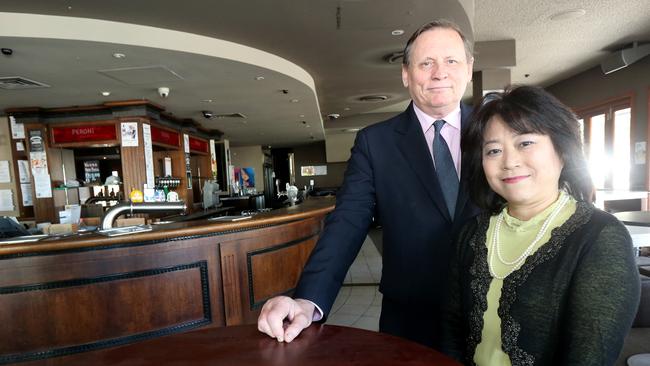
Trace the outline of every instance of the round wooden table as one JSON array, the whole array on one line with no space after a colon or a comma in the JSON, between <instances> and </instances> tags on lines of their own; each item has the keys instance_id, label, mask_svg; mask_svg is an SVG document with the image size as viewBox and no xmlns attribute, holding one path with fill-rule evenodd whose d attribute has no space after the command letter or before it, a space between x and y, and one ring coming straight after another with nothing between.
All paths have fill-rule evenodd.
<instances>
[{"instance_id":1,"label":"round wooden table","mask_svg":"<svg viewBox=\"0 0 650 366\"><path fill-rule=\"evenodd\" d=\"M312 325L291 343L280 343L258 331L256 325L246 325L198 330L154 339L123 346L30 362L21 363L21 365L117 365L121 366L128 365L194 365L270 366L307 365L311 366L332 365L378 366L387 365L423 365L457 366L461 364L434 350L410 341L381 333L346 327L327 325Z\"/></svg>"}]
</instances>

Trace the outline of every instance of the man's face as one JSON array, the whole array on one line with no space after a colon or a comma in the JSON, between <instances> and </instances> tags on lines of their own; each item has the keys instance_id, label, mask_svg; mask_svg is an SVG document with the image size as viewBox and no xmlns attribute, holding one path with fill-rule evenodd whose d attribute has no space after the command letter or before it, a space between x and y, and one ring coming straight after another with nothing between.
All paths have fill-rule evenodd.
<instances>
[{"instance_id":1,"label":"man's face","mask_svg":"<svg viewBox=\"0 0 650 366\"><path fill-rule=\"evenodd\" d=\"M454 29L435 28L421 34L412 45L409 65L402 65L402 78L404 86L408 88L412 99L418 108L434 118L442 118L458 107L472 74L473 59L467 60L463 42L459 34Z\"/></svg>"}]
</instances>

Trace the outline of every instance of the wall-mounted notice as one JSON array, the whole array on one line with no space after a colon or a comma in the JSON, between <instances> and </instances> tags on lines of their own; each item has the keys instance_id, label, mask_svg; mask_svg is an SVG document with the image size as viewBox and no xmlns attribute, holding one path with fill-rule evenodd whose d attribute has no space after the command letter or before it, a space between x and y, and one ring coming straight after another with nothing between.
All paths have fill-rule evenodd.
<instances>
[{"instance_id":1,"label":"wall-mounted notice","mask_svg":"<svg viewBox=\"0 0 650 366\"><path fill-rule=\"evenodd\" d=\"M314 176L327 175L327 166L325 165L320 165L318 166L301 166L301 176Z\"/></svg>"},{"instance_id":2,"label":"wall-mounted notice","mask_svg":"<svg viewBox=\"0 0 650 366\"><path fill-rule=\"evenodd\" d=\"M24 139L25 137L25 132L24 125L21 123L17 123L15 117L13 116L9 116L11 132L12 132L12 138L15 139Z\"/></svg>"},{"instance_id":3,"label":"wall-mounted notice","mask_svg":"<svg viewBox=\"0 0 650 366\"><path fill-rule=\"evenodd\" d=\"M22 205L26 207L29 206L33 206L32 187L31 183L26 183L28 184L21 183L22 201Z\"/></svg>"},{"instance_id":4,"label":"wall-mounted notice","mask_svg":"<svg viewBox=\"0 0 650 366\"><path fill-rule=\"evenodd\" d=\"M212 177L217 177L217 173L218 171L216 157L215 142L212 138L210 141L209 139L209 144L211 160L211 173Z\"/></svg>"},{"instance_id":5,"label":"wall-mounted notice","mask_svg":"<svg viewBox=\"0 0 650 366\"><path fill-rule=\"evenodd\" d=\"M51 198L52 196L51 182L49 174L33 174L34 182L34 187L36 198Z\"/></svg>"},{"instance_id":6,"label":"wall-mounted notice","mask_svg":"<svg viewBox=\"0 0 650 366\"><path fill-rule=\"evenodd\" d=\"M11 180L9 161L3 160L4 161L0 161L0 183L9 183Z\"/></svg>"},{"instance_id":7,"label":"wall-mounted notice","mask_svg":"<svg viewBox=\"0 0 650 366\"><path fill-rule=\"evenodd\" d=\"M145 159L145 166L147 186L150 188L154 187L155 184L154 179L153 158L152 147L152 141L151 128L149 124L143 124L143 139Z\"/></svg>"},{"instance_id":8,"label":"wall-mounted notice","mask_svg":"<svg viewBox=\"0 0 650 366\"><path fill-rule=\"evenodd\" d=\"M121 145L128 147L138 147L138 122L121 122Z\"/></svg>"},{"instance_id":9,"label":"wall-mounted notice","mask_svg":"<svg viewBox=\"0 0 650 366\"><path fill-rule=\"evenodd\" d=\"M642 141L640 142L636 142L635 145L634 159L634 163L638 165L645 164L646 162L646 141Z\"/></svg>"},{"instance_id":10,"label":"wall-mounted notice","mask_svg":"<svg viewBox=\"0 0 650 366\"><path fill-rule=\"evenodd\" d=\"M31 180L29 169L29 161L25 160L17 160L19 175L19 182L22 183L30 183L30 178Z\"/></svg>"},{"instance_id":11,"label":"wall-mounted notice","mask_svg":"<svg viewBox=\"0 0 650 366\"><path fill-rule=\"evenodd\" d=\"M13 203L13 194L12 190L6 189L0 189L0 211L14 211L15 207Z\"/></svg>"}]
</instances>

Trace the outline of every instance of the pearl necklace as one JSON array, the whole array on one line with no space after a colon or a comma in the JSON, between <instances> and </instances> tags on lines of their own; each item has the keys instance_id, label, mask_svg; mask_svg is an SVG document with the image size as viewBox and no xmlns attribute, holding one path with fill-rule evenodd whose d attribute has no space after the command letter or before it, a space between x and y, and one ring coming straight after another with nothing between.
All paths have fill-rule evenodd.
<instances>
[{"instance_id":1,"label":"pearl necklace","mask_svg":"<svg viewBox=\"0 0 650 366\"><path fill-rule=\"evenodd\" d=\"M490 249L489 268L492 277L503 280L518 268L532 253L535 246L545 234L552 221L554 220L568 202L571 196L565 193L556 207L543 223L542 226L534 239L521 255L512 261L505 260L502 254L499 242L499 234L504 215L504 211L501 212L497 218ZM495 251L500 262L507 266L511 266L510 270L505 275L497 275L495 271L493 261L494 261Z\"/></svg>"}]
</instances>

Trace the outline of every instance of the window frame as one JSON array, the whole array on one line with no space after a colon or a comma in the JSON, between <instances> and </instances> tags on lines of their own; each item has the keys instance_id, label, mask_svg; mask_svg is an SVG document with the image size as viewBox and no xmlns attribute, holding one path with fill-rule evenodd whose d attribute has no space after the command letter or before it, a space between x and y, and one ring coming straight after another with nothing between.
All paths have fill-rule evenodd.
<instances>
[{"instance_id":1,"label":"window frame","mask_svg":"<svg viewBox=\"0 0 650 366\"><path fill-rule=\"evenodd\" d=\"M574 108L574 112L578 119L583 119L583 130L584 152L588 158L591 133L591 120L595 115L605 114L605 155L614 156L614 136L615 132L614 123L614 115L615 111L627 108L630 108L630 131L628 153L630 160L630 186L627 190L632 190L632 175L634 163L634 153L636 121L635 95L632 91L618 96L595 102L579 108ZM605 175L604 186L603 190L613 190L613 175L611 170ZM650 178L650 171L648 168L648 152L646 150L646 189L647 191ZM648 131L648 139L645 140L650 142L650 131ZM650 115L649 117L648 126L650 126ZM648 101L650 109L650 95Z\"/></svg>"}]
</instances>

